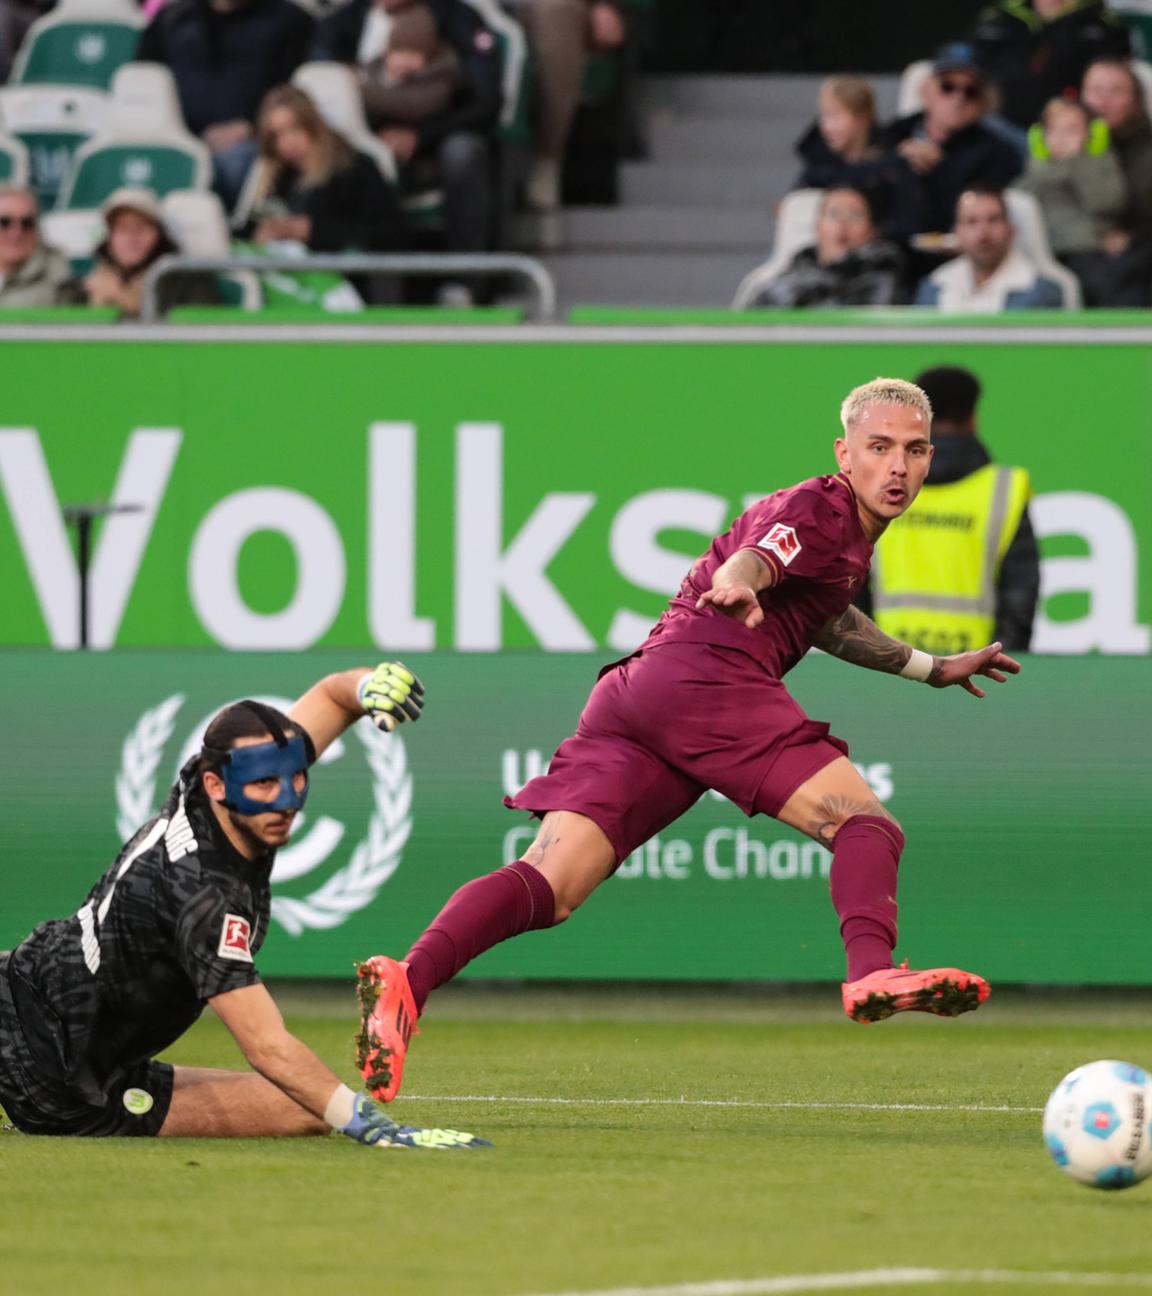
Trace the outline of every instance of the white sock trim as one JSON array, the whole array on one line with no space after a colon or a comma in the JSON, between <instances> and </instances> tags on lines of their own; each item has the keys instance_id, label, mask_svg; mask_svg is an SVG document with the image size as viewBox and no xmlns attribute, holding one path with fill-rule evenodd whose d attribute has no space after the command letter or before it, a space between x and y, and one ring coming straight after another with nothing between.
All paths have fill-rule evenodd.
<instances>
[{"instance_id":1,"label":"white sock trim","mask_svg":"<svg viewBox=\"0 0 1152 1296\"><path fill-rule=\"evenodd\" d=\"M339 1084L333 1092L327 1104L324 1114L324 1119L333 1129L342 1130L351 1122L354 1112L355 1092L345 1084Z\"/></svg>"},{"instance_id":2,"label":"white sock trim","mask_svg":"<svg viewBox=\"0 0 1152 1296\"><path fill-rule=\"evenodd\" d=\"M913 648L908 661L899 673L901 677L918 682L923 682L927 681L933 669L934 659L933 655Z\"/></svg>"}]
</instances>

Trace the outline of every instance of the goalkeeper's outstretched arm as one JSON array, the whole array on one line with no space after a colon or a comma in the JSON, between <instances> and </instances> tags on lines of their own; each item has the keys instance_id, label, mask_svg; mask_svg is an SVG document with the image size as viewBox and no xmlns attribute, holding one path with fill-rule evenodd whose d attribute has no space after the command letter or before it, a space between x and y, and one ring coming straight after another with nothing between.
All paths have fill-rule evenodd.
<instances>
[{"instance_id":1,"label":"goalkeeper's outstretched arm","mask_svg":"<svg viewBox=\"0 0 1152 1296\"><path fill-rule=\"evenodd\" d=\"M957 684L976 697L984 698L985 692L971 681L973 676L983 676L1004 683L1007 674L1019 674L1020 664L1002 651L999 642L977 650L944 657L933 656L887 635L869 618L852 605L844 613L828 622L814 640L814 646L845 661L877 671L895 674L941 688Z\"/></svg>"},{"instance_id":2,"label":"goalkeeper's outstretched arm","mask_svg":"<svg viewBox=\"0 0 1152 1296\"><path fill-rule=\"evenodd\" d=\"M379 728L390 731L399 724L418 719L423 709L424 689L418 678L400 662L386 662L374 667L359 667L326 676L310 688L290 709L289 716L304 728L312 741L318 756L358 719L367 714Z\"/></svg>"}]
</instances>

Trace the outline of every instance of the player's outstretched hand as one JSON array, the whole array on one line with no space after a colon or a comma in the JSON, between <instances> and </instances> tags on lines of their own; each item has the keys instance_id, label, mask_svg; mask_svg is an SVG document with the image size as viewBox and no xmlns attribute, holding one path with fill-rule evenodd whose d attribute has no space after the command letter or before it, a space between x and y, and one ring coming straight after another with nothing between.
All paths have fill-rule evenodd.
<instances>
[{"instance_id":1,"label":"player's outstretched hand","mask_svg":"<svg viewBox=\"0 0 1152 1296\"><path fill-rule=\"evenodd\" d=\"M417 720L421 715L424 703L424 688L418 678L400 662L384 662L361 678L357 687L357 698L365 712L379 729L390 732L399 724Z\"/></svg>"},{"instance_id":2,"label":"player's outstretched hand","mask_svg":"<svg viewBox=\"0 0 1152 1296\"><path fill-rule=\"evenodd\" d=\"M1005 682L1008 674L1018 674L1021 669L1020 663L1003 652L1001 643L994 643L984 648L945 657L937 657L932 672L927 681L933 687L942 688L957 684L977 698L985 698L985 691L973 683L972 676L983 676L998 682Z\"/></svg>"},{"instance_id":3,"label":"player's outstretched hand","mask_svg":"<svg viewBox=\"0 0 1152 1296\"><path fill-rule=\"evenodd\" d=\"M727 584L713 587L700 596L696 605L698 610L710 604L723 614L741 620L749 628L756 628L764 621L764 613L755 591L751 586L740 584Z\"/></svg>"},{"instance_id":4,"label":"player's outstretched hand","mask_svg":"<svg viewBox=\"0 0 1152 1296\"><path fill-rule=\"evenodd\" d=\"M493 1146L490 1142L468 1133L452 1130L409 1127L396 1124L366 1092L355 1095L352 1120L339 1131L363 1145L378 1148L411 1148L427 1150L455 1150L472 1149Z\"/></svg>"}]
</instances>

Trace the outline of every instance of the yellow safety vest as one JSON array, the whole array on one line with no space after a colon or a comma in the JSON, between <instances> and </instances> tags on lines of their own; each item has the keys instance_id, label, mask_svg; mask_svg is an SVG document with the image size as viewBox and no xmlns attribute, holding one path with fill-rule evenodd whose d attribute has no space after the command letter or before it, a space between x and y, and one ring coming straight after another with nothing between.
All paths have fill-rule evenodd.
<instances>
[{"instance_id":1,"label":"yellow safety vest","mask_svg":"<svg viewBox=\"0 0 1152 1296\"><path fill-rule=\"evenodd\" d=\"M888 634L927 652L944 655L984 646L992 640L995 624L996 587L1002 560L1018 528L1031 493L1029 474L1023 469L990 464L954 483L925 486L907 511L892 522L876 546L872 565L873 613L875 622Z\"/></svg>"}]
</instances>

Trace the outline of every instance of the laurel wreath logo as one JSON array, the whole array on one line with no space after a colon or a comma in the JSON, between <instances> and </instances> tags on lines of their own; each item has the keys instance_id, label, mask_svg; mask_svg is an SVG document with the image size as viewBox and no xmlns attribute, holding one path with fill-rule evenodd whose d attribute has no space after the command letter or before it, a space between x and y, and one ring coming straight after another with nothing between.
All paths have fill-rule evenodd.
<instances>
[{"instance_id":1,"label":"laurel wreath logo","mask_svg":"<svg viewBox=\"0 0 1152 1296\"><path fill-rule=\"evenodd\" d=\"M270 914L292 937L309 930L334 928L374 901L378 892L398 868L411 831L412 781L403 740L364 721L352 728L364 747L367 763L373 776L373 805L366 836L356 847L348 864L330 877L325 884L302 899L273 895ZM177 693L144 713L123 743L120 770L116 778L117 831L125 842L155 813L156 772L185 698Z\"/></svg>"},{"instance_id":2,"label":"laurel wreath logo","mask_svg":"<svg viewBox=\"0 0 1152 1296\"><path fill-rule=\"evenodd\" d=\"M120 770L116 780L117 814L117 831L122 841L127 842L155 812L155 775L163 750L171 737L177 715L185 699L183 694L175 694L144 713L123 744Z\"/></svg>"}]
</instances>

